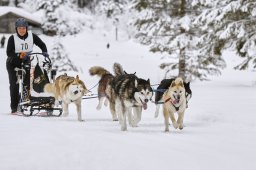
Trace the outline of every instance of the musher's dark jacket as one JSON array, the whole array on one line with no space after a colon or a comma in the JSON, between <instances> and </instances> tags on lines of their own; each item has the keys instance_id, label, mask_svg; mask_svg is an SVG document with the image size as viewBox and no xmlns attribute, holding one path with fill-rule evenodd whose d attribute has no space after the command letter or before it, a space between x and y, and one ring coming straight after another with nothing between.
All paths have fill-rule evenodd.
<instances>
[{"instance_id":1,"label":"musher's dark jacket","mask_svg":"<svg viewBox=\"0 0 256 170\"><path fill-rule=\"evenodd\" d=\"M22 61L19 57L19 53L15 53L15 48L14 37L15 36L11 35L8 41L7 50L7 55L8 57L6 62L7 62L6 64L10 66L16 67L20 67L21 65L21 61ZM45 44L36 34L32 33L33 37L33 43L39 47L42 51L43 52L47 52L47 48ZM22 37L17 34L20 39L26 39L28 37L28 33L27 33Z\"/></svg>"}]
</instances>

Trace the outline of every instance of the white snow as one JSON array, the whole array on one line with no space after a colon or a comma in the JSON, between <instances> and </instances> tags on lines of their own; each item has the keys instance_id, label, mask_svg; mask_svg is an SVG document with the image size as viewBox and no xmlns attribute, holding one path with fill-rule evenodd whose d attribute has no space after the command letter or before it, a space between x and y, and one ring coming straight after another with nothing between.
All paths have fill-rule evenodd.
<instances>
[{"instance_id":1,"label":"white snow","mask_svg":"<svg viewBox=\"0 0 256 170\"><path fill-rule=\"evenodd\" d=\"M256 97L256 79L255 72L247 71L236 71L231 68L241 59L236 58L232 52L226 52L224 55L227 61L228 68L224 70L222 76L216 77L211 77L212 81L202 82L197 81L191 83L193 94L184 118L185 128L181 131L171 127L169 133L165 133L162 113L156 120L154 117L155 105L150 103L148 110L143 111L142 120L136 128L128 127L128 131L121 132L119 122L113 122L108 108L96 111L97 99L83 100L82 114L84 121L78 123L74 105L70 107L71 112L69 117L26 117L10 115L9 103L10 103L8 84L8 77L5 64L6 58L5 48L0 50L1 92L0 101L1 105L0 120L0 169L49 170L83 169L94 170L154 170L158 169L165 170L186 170L190 169L197 170L254 170L256 166L255 158L256 148L256 109L255 105ZM68 74L74 75L78 74L89 89L98 83L99 78L89 76L88 69L92 66L102 66L111 71L114 62L120 62L126 71L131 73L136 72L137 76L151 80L151 84L155 84L161 81L163 73L158 66L161 62L159 54L149 53L147 47L137 44L132 41L115 41L114 32L103 35L99 32L93 32L88 30L74 37L68 36L62 39L72 61L80 68L81 72ZM46 43L49 51L55 38L40 36ZM110 43L110 49L106 48L106 43ZM92 92L98 92L95 87Z\"/></svg>"},{"instance_id":2,"label":"white snow","mask_svg":"<svg viewBox=\"0 0 256 170\"><path fill-rule=\"evenodd\" d=\"M32 21L37 23L41 23L41 18L37 15L33 15L25 10L20 8L14 7L4 6L0 6L0 16L2 16L8 13L12 13L21 17L27 18L28 19Z\"/></svg>"}]
</instances>

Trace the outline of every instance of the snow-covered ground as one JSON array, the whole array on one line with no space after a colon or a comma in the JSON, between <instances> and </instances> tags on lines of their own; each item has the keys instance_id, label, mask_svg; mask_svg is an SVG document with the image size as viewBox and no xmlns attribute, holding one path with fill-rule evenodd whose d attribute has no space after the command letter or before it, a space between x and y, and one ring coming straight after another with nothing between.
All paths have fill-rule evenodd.
<instances>
[{"instance_id":1,"label":"snow-covered ground","mask_svg":"<svg viewBox=\"0 0 256 170\"><path fill-rule=\"evenodd\" d=\"M83 100L83 114L84 122L78 122L76 118L75 107L71 106L71 113L69 117L53 117L49 118L41 117L31 117L13 116L9 114L9 97L8 78L5 63L6 58L5 49L0 49L1 93L0 100L1 104L0 121L0 169L49 170L61 169L118 170L154 170L158 169L165 170L169 169L182 170L252 170L256 169L255 155L256 151L256 109L255 105L256 97L256 72L244 71L237 71L230 69L237 61L230 52L225 54L228 61L228 68L224 70L222 76L212 77L212 81L204 82L192 82L191 87L193 91L193 96L189 103L189 107L186 111L184 120L185 128L181 131L171 127L169 133L164 132L163 116L161 115L155 120L154 115L155 106L151 103L147 110L143 112L142 120L137 128L128 127L128 132L122 132L118 123L112 121L108 108L104 108L100 111L96 111L97 99ZM160 55L147 52L147 48L131 41L121 40L116 42L110 34L103 36L98 32L85 32L74 37L65 37L63 41L71 58L80 69L80 78L85 81L88 88L92 87L98 82L99 78L89 76L88 70L91 66L100 65L111 71L114 62L120 62L127 72L136 72L138 76L146 79L150 78L152 84L159 83L164 73L158 68ZM41 36L50 50L54 40L50 37ZM110 49L106 48L106 43L110 43ZM96 88L92 90L96 93Z\"/></svg>"}]
</instances>

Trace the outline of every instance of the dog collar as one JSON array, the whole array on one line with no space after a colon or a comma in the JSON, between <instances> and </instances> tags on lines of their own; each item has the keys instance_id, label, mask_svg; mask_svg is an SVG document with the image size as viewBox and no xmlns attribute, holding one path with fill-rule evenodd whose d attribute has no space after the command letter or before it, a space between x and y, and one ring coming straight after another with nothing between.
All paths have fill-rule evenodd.
<instances>
[{"instance_id":1,"label":"dog collar","mask_svg":"<svg viewBox=\"0 0 256 170\"><path fill-rule=\"evenodd\" d=\"M169 101L172 103L173 103L171 99L171 97L167 99L163 102L166 103Z\"/></svg>"}]
</instances>

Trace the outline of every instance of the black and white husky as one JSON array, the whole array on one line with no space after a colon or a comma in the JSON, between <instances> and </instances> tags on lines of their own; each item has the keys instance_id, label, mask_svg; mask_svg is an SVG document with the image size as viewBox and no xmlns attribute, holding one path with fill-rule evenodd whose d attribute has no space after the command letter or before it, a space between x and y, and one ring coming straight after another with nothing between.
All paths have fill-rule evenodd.
<instances>
[{"instance_id":1,"label":"black and white husky","mask_svg":"<svg viewBox=\"0 0 256 170\"><path fill-rule=\"evenodd\" d=\"M116 75L112 81L108 86L106 90L107 95L111 106L109 107L113 109L111 112L116 113L118 116L119 123L121 124L121 128L122 132L127 130L127 126L126 117L128 117L129 124L135 128L141 119L142 109L142 107L145 111L147 109L147 105L148 103L151 99L153 95L153 91L150 85L150 79L146 80L139 78L134 74L128 74L124 72L120 75L116 74ZM115 70L115 66L113 71L117 72L119 72Z\"/></svg>"}]
</instances>

